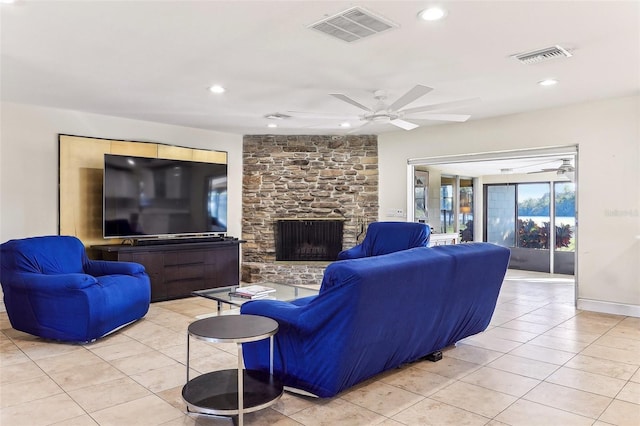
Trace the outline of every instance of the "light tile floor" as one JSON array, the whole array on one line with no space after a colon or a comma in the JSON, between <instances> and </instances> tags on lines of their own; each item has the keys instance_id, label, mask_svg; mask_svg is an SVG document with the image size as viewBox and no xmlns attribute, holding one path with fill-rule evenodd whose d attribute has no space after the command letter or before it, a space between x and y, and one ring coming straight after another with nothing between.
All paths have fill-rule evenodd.
<instances>
[{"instance_id":1,"label":"light tile floor","mask_svg":"<svg viewBox=\"0 0 640 426\"><path fill-rule=\"evenodd\" d=\"M443 359L436 363L421 361L382 374L331 399L318 400L286 393L273 407L244 416L246 425L544 425L640 425L640 318L635 318L578 311L573 306L573 277L517 271L508 271L490 327L486 332L468 338L445 350ZM186 333L187 325L198 317L215 311L215 303L201 298L191 298L153 304L144 319L95 343L83 345L64 344L47 341L12 330L5 312L0 312L0 424L4 426L23 425L232 425L229 419L199 417L186 414L180 391L185 381ZM192 340L191 377L216 369L233 368L237 365L236 345L214 345Z\"/></svg>"}]
</instances>

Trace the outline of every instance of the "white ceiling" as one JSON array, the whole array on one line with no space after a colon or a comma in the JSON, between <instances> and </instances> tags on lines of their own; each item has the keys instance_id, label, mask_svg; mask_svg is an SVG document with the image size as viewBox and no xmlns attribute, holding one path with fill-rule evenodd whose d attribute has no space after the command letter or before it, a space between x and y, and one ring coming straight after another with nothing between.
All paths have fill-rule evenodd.
<instances>
[{"instance_id":1,"label":"white ceiling","mask_svg":"<svg viewBox=\"0 0 640 426\"><path fill-rule=\"evenodd\" d=\"M635 94L640 91L640 1L442 1L448 12L447 18L438 22L419 21L416 16L430 1L41 1L17 0L17 4L0 6L1 50L1 97L3 101L31 104L242 134L340 134L348 131L337 126L344 120L299 117L278 121L278 129L267 129L266 114L299 111L356 116L362 111L327 94L343 93L365 105L373 105L373 90L386 89L391 103L418 83L436 89L408 106L412 107L467 98L481 98L480 103L441 112L471 114L471 120L564 105L589 100ZM353 6L361 6L398 24L399 28L349 44L306 28L309 24ZM573 57L529 65L518 63L511 55L558 44L572 51ZM401 130L388 124L368 126L361 131L367 134ZM206 89L215 82L224 85L228 92L216 96ZM535 83L550 76L559 80L559 85L543 88Z\"/></svg>"}]
</instances>

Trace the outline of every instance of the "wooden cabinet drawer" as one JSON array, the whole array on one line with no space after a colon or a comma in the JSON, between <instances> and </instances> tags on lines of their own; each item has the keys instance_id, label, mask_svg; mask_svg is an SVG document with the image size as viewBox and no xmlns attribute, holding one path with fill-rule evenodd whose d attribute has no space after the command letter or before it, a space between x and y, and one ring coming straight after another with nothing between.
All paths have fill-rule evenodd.
<instances>
[{"instance_id":1,"label":"wooden cabinet drawer","mask_svg":"<svg viewBox=\"0 0 640 426\"><path fill-rule=\"evenodd\" d=\"M204 263L206 255L204 251L197 250L187 250L183 251L175 251L166 253L164 258L164 262L165 266L179 265L192 264Z\"/></svg>"},{"instance_id":2,"label":"wooden cabinet drawer","mask_svg":"<svg viewBox=\"0 0 640 426\"><path fill-rule=\"evenodd\" d=\"M205 275L204 272L204 264L198 265L183 265L179 266L165 267L164 276L164 281L168 282L184 280L203 279Z\"/></svg>"}]
</instances>

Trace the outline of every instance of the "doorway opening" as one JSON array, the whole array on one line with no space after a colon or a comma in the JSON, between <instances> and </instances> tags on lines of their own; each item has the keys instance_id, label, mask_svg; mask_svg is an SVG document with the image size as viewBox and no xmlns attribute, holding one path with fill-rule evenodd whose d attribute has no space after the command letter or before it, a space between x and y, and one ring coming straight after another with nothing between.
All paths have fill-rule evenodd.
<instances>
[{"instance_id":1,"label":"doorway opening","mask_svg":"<svg viewBox=\"0 0 640 426\"><path fill-rule=\"evenodd\" d=\"M576 145L568 146L414 159L408 161L409 180L415 184L408 194L408 220L429 223L435 234L455 235L456 242L487 241L508 247L513 252L510 268L572 275L576 274L578 236L577 215L577 168L578 150ZM424 189L418 189L418 182L424 183Z\"/></svg>"}]
</instances>

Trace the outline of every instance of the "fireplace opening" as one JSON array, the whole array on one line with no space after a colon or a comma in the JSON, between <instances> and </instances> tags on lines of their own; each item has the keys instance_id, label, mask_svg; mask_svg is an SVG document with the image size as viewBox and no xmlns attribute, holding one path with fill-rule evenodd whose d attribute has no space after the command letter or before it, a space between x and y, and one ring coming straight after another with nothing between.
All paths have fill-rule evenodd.
<instances>
[{"instance_id":1,"label":"fireplace opening","mask_svg":"<svg viewBox=\"0 0 640 426\"><path fill-rule=\"evenodd\" d=\"M335 261L338 254L342 249L343 229L343 221L337 220L304 220L277 220L276 225L276 261Z\"/></svg>"}]
</instances>

